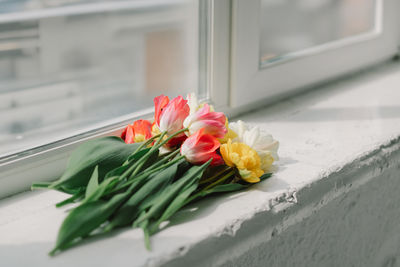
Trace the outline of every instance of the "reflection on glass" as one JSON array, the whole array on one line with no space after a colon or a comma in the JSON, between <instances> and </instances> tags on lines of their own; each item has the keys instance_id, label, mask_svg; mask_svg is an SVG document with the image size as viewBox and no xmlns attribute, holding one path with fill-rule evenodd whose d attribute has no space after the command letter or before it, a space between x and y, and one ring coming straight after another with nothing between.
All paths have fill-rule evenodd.
<instances>
[{"instance_id":1,"label":"reflection on glass","mask_svg":"<svg viewBox=\"0 0 400 267\"><path fill-rule=\"evenodd\" d=\"M12 17L9 22L0 22L0 157L19 151L63 138L88 128L151 106L153 97L162 93L172 96L197 90L198 77L198 1L192 1L151 1L85 1L71 0L45 1L0 1L1 11ZM41 17L40 12L56 6L61 12L65 5L76 7L78 14L60 12L50 17L47 12ZM112 10L99 9L96 3L112 3ZM24 19L33 9L37 19ZM84 3L84 9L78 5Z\"/></svg>"},{"instance_id":2,"label":"reflection on glass","mask_svg":"<svg viewBox=\"0 0 400 267\"><path fill-rule=\"evenodd\" d=\"M334 41L370 32L375 28L376 0L266 0L262 0L260 21L261 25L260 46L260 63L261 67L266 66L270 63L296 56L296 52L302 51Z\"/></svg>"}]
</instances>

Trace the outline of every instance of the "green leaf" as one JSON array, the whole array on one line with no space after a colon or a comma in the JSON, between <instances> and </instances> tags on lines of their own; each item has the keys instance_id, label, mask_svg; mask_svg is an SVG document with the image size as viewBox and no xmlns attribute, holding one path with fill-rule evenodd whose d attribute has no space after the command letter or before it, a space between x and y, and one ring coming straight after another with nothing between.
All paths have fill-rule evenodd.
<instances>
[{"instance_id":1,"label":"green leaf","mask_svg":"<svg viewBox=\"0 0 400 267\"><path fill-rule=\"evenodd\" d=\"M136 161L147 153L151 148L143 148L145 149L141 149L141 150L136 152L128 157L127 161L129 162Z\"/></svg>"},{"instance_id":2,"label":"green leaf","mask_svg":"<svg viewBox=\"0 0 400 267\"><path fill-rule=\"evenodd\" d=\"M98 166L97 164L93 172L86 189L85 196L87 197L93 193L99 187L98 178Z\"/></svg>"},{"instance_id":3,"label":"green leaf","mask_svg":"<svg viewBox=\"0 0 400 267\"><path fill-rule=\"evenodd\" d=\"M150 221L146 220L142 222L137 226L140 228L142 228L144 236L144 240L146 249L149 251L151 250L150 238L149 227L149 222ZM142 213L141 211L140 217L144 216L145 214L144 210Z\"/></svg>"},{"instance_id":4,"label":"green leaf","mask_svg":"<svg viewBox=\"0 0 400 267\"><path fill-rule=\"evenodd\" d=\"M170 186L170 183L165 183L164 185L156 190L150 195L143 200L140 204L138 208L139 211L142 211L147 210L156 203L157 203L162 194L166 191L163 191L168 187Z\"/></svg>"},{"instance_id":5,"label":"green leaf","mask_svg":"<svg viewBox=\"0 0 400 267\"><path fill-rule=\"evenodd\" d=\"M150 154L144 163L141 169L142 170L146 169L151 166L156 162L158 161L159 157L159 151L158 149L154 151L153 150L152 154Z\"/></svg>"},{"instance_id":6,"label":"green leaf","mask_svg":"<svg viewBox=\"0 0 400 267\"><path fill-rule=\"evenodd\" d=\"M191 185L198 182L202 175L204 171L208 166L210 161L200 166L193 166L185 173L183 177L179 179L175 182L167 187L164 191L155 201L155 203L143 217L138 219L134 224L134 227L138 225L143 221L147 219L153 219L157 220L161 216L162 212L168 205L179 193L182 189Z\"/></svg>"},{"instance_id":7,"label":"green leaf","mask_svg":"<svg viewBox=\"0 0 400 267\"><path fill-rule=\"evenodd\" d=\"M110 215L110 209L107 209L107 202L101 200L85 203L72 210L64 221L59 231L56 246L50 253L52 256L57 250L62 249L68 245L78 237L82 237L87 235L103 223Z\"/></svg>"},{"instance_id":8,"label":"green leaf","mask_svg":"<svg viewBox=\"0 0 400 267\"><path fill-rule=\"evenodd\" d=\"M157 228L164 221L168 219L173 215L181 208L187 204L186 201L193 192L197 189L198 185L196 182L181 192L179 194L171 203L164 212L161 217L158 221L155 226Z\"/></svg>"},{"instance_id":9,"label":"green leaf","mask_svg":"<svg viewBox=\"0 0 400 267\"><path fill-rule=\"evenodd\" d=\"M130 166L131 165L122 165L124 166L120 166L110 171L105 175L104 180L108 179L108 178L122 175Z\"/></svg>"},{"instance_id":10,"label":"green leaf","mask_svg":"<svg viewBox=\"0 0 400 267\"><path fill-rule=\"evenodd\" d=\"M264 174L260 177L261 182L262 181L265 180L271 177L273 173L266 173Z\"/></svg>"},{"instance_id":11,"label":"green leaf","mask_svg":"<svg viewBox=\"0 0 400 267\"><path fill-rule=\"evenodd\" d=\"M66 199L56 204L57 209L58 208L71 203L75 202L75 201L84 197L84 192L83 190L80 192L78 192L73 195L72 196L72 197Z\"/></svg>"},{"instance_id":12,"label":"green leaf","mask_svg":"<svg viewBox=\"0 0 400 267\"><path fill-rule=\"evenodd\" d=\"M124 183L129 177L130 173L127 174L126 172L133 167L134 163L141 158L143 158L150 149L149 147L144 149L136 152L130 156L130 161L126 161L123 165L116 168L108 172L105 177L104 181L111 179L113 180L100 185L100 186L94 195L95 197L92 196L85 200L90 200L99 199L105 194L112 192L118 192L118 189L122 189L125 185ZM157 161L157 154L154 153L153 156L152 161ZM121 179L123 174L126 178L121 180ZM115 187L116 183L118 185Z\"/></svg>"},{"instance_id":13,"label":"green leaf","mask_svg":"<svg viewBox=\"0 0 400 267\"><path fill-rule=\"evenodd\" d=\"M105 180L93 191L89 194L86 194L84 202L87 202L99 200L110 187L112 188L118 181L118 176L114 177L111 177Z\"/></svg>"},{"instance_id":14,"label":"green leaf","mask_svg":"<svg viewBox=\"0 0 400 267\"><path fill-rule=\"evenodd\" d=\"M250 187L252 184L248 183L244 184L235 183L231 184L226 184L218 185L214 187L207 190L204 190L197 193L187 200L186 203L187 204L194 201L199 199L200 198L216 193L221 193L237 191ZM260 178L261 181L265 180L271 177L273 173L264 173Z\"/></svg>"},{"instance_id":15,"label":"green leaf","mask_svg":"<svg viewBox=\"0 0 400 267\"><path fill-rule=\"evenodd\" d=\"M205 191L202 191L200 195L203 196L205 196L214 193L219 193L236 191L244 189L252 185L250 184L242 184L235 183L231 184L226 184L218 185L212 188Z\"/></svg>"},{"instance_id":16,"label":"green leaf","mask_svg":"<svg viewBox=\"0 0 400 267\"><path fill-rule=\"evenodd\" d=\"M233 184L226 184L218 185L210 189L201 191L194 195L186 201L185 205L198 199L215 193L221 193L237 191L250 187L253 184L241 184L235 183Z\"/></svg>"},{"instance_id":17,"label":"green leaf","mask_svg":"<svg viewBox=\"0 0 400 267\"><path fill-rule=\"evenodd\" d=\"M121 166L124 162L135 150L141 143L125 144L121 138L113 136L106 137L98 138L87 142L78 147L72 154L68 164L66 170L60 179L51 184L50 188L68 192L76 192L77 188L84 187L87 185L93 170L97 164L98 166L98 180L102 181L105 174L119 166Z\"/></svg>"},{"instance_id":18,"label":"green leaf","mask_svg":"<svg viewBox=\"0 0 400 267\"><path fill-rule=\"evenodd\" d=\"M228 184L218 185L208 190L202 191L190 198L190 196L197 188L199 184L196 183L186 188L175 198L164 212L158 221L149 228L150 235L156 232L159 226L162 222L167 220L183 207L193 201L198 199L198 198L206 196L215 193L220 193L236 191L248 188L251 184L244 185L240 184Z\"/></svg>"},{"instance_id":19,"label":"green leaf","mask_svg":"<svg viewBox=\"0 0 400 267\"><path fill-rule=\"evenodd\" d=\"M139 227L142 228L144 235L145 246L148 251L151 251L150 237L150 233L148 227L149 222L146 220L141 223Z\"/></svg>"},{"instance_id":20,"label":"green leaf","mask_svg":"<svg viewBox=\"0 0 400 267\"><path fill-rule=\"evenodd\" d=\"M152 175L145 181L143 186L134 193L126 203L119 209L115 215L111 220L110 224L107 226L107 230L117 227L131 224L134 219L136 218L139 213L138 206L146 199L153 196L157 192L166 185L171 182L174 178L177 171L179 163L173 165Z\"/></svg>"},{"instance_id":21,"label":"green leaf","mask_svg":"<svg viewBox=\"0 0 400 267\"><path fill-rule=\"evenodd\" d=\"M39 189L52 189L51 187L53 183L51 182L36 182L38 183L33 183L31 187L32 190ZM60 187L61 188L57 188L57 190L64 193L71 194L73 195L78 193L82 191L82 187L73 188L69 189L67 189Z\"/></svg>"},{"instance_id":22,"label":"green leaf","mask_svg":"<svg viewBox=\"0 0 400 267\"><path fill-rule=\"evenodd\" d=\"M107 179L110 177L119 176L123 174L132 164L133 163L142 157L149 151L149 148L147 148L134 153L133 155L129 156L130 160L130 161L127 160L123 165L113 169L106 173L105 178L103 179Z\"/></svg>"},{"instance_id":23,"label":"green leaf","mask_svg":"<svg viewBox=\"0 0 400 267\"><path fill-rule=\"evenodd\" d=\"M126 192L115 195L109 201L100 200L85 202L71 211L63 222L59 231L55 248L50 253L51 256L57 251L66 248L78 238L87 236L107 220L123 202L127 200L132 193L134 186L131 186Z\"/></svg>"}]
</instances>

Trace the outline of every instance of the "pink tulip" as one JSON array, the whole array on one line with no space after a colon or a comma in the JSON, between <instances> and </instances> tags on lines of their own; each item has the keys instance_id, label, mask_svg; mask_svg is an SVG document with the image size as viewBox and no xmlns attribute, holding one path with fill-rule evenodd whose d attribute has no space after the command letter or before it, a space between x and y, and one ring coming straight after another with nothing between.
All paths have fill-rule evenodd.
<instances>
[{"instance_id":1,"label":"pink tulip","mask_svg":"<svg viewBox=\"0 0 400 267\"><path fill-rule=\"evenodd\" d=\"M223 138L227 132L225 125L226 119L225 115L221 112L216 112L210 111L210 108L208 104L204 104L204 106L186 118L183 124L184 127L189 129L189 135L194 133L201 129L204 129L204 133L212 135L217 138Z\"/></svg>"},{"instance_id":2,"label":"pink tulip","mask_svg":"<svg viewBox=\"0 0 400 267\"><path fill-rule=\"evenodd\" d=\"M166 106L162 109L158 124L159 130L162 132L167 131L167 135L171 135L182 129L183 129L183 122L189 114L189 107L186 100L184 100L182 96L178 96L170 101Z\"/></svg>"},{"instance_id":3,"label":"pink tulip","mask_svg":"<svg viewBox=\"0 0 400 267\"><path fill-rule=\"evenodd\" d=\"M180 153L185 156L186 160L191 163L196 164L202 164L206 162L212 158L211 166L219 165L224 164L222 157L216 152L220 145L220 144L216 137L209 134L204 134L204 129L201 129L195 133L187 138L183 143L180 149Z\"/></svg>"}]
</instances>

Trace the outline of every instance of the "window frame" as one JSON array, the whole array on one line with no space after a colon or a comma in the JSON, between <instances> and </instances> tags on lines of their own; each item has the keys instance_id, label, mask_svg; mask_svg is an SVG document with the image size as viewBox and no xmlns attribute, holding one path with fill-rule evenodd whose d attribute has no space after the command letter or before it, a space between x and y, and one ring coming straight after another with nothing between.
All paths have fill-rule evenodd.
<instances>
[{"instance_id":1,"label":"window frame","mask_svg":"<svg viewBox=\"0 0 400 267\"><path fill-rule=\"evenodd\" d=\"M81 133L58 141L37 147L18 153L13 154L0 159L0 199L24 191L28 190L33 182L42 182L55 180L62 175L69 157L75 148L84 142L92 139L104 136L119 136L122 132L124 128L134 120L140 118L152 116L152 112L148 109L131 114L131 117L122 121L116 121L109 125L99 128L95 128L84 133Z\"/></svg>"},{"instance_id":2,"label":"window frame","mask_svg":"<svg viewBox=\"0 0 400 267\"><path fill-rule=\"evenodd\" d=\"M231 94L231 107L236 108L254 103L263 99L276 99L300 89L316 84L377 63L393 57L398 51L398 30L399 20L397 15L399 10L399 3L394 0L377 0L378 16L381 12L382 16L377 18L378 24L375 32L337 41L312 49L300 56L287 60L281 61L264 68L260 68L259 60L260 42L260 11L261 0L247 1L233 0L232 9L232 23ZM332 62L327 66L325 62ZM376 52L371 55L371 51ZM336 60L341 57L341 60Z\"/></svg>"}]
</instances>

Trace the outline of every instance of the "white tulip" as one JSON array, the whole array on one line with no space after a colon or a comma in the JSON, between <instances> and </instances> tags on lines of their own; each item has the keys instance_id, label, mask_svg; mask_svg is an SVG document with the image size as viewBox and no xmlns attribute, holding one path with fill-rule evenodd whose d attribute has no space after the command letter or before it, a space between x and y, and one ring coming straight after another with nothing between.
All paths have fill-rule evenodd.
<instances>
[{"instance_id":1,"label":"white tulip","mask_svg":"<svg viewBox=\"0 0 400 267\"><path fill-rule=\"evenodd\" d=\"M190 109L190 115L195 113L199 108L200 105L198 101L197 97L195 93L189 93L187 96L188 105Z\"/></svg>"},{"instance_id":2,"label":"white tulip","mask_svg":"<svg viewBox=\"0 0 400 267\"><path fill-rule=\"evenodd\" d=\"M268 158L272 157L274 161L279 160L278 154L279 142L273 139L272 135L260 130L258 126L250 127L243 122L244 121L239 120L238 122L229 123L229 128L233 130L238 136L231 141L243 143L249 146L255 150L260 157L262 161L262 167L266 172L268 168L269 169L272 163Z\"/></svg>"}]
</instances>

